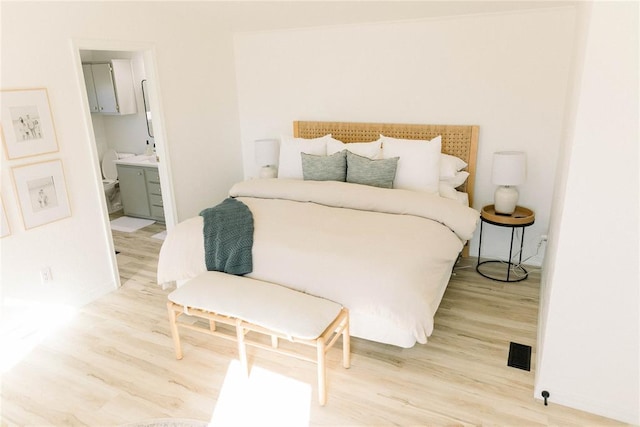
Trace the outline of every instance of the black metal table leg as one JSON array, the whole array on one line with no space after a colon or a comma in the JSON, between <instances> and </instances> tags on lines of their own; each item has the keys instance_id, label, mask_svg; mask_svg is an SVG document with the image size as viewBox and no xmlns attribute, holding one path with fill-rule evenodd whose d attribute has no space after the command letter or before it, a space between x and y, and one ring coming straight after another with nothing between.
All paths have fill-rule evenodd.
<instances>
[{"instance_id":1,"label":"black metal table leg","mask_svg":"<svg viewBox=\"0 0 640 427\"><path fill-rule=\"evenodd\" d=\"M509 257L506 263L507 266L506 279L495 277L481 271L481 266L486 264L495 263L505 263L504 261L498 260L489 260L481 261L481 254L483 225L485 221L495 225L502 226L506 226L482 219L480 223L480 229L478 253L478 258L476 267L476 271L481 275L486 278L497 281L510 283L522 281L528 278L528 271L521 265L522 261L522 256L524 241L525 226L510 226L511 230L511 237L510 242ZM515 232L517 228L521 228L522 232L520 243L520 250L518 264L512 262L513 254L513 245L515 237ZM518 269L522 274L522 276L512 279L512 269Z\"/></svg>"}]
</instances>

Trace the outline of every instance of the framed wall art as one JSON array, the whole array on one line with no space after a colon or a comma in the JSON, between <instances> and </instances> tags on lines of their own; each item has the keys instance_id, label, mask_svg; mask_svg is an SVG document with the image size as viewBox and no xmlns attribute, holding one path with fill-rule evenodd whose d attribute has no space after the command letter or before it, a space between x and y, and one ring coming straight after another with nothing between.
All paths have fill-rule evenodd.
<instances>
[{"instance_id":1,"label":"framed wall art","mask_svg":"<svg viewBox=\"0 0 640 427\"><path fill-rule=\"evenodd\" d=\"M1 195L0 198L0 238L7 236L11 234L11 232L7 218L6 212L3 203Z\"/></svg>"},{"instance_id":2,"label":"framed wall art","mask_svg":"<svg viewBox=\"0 0 640 427\"><path fill-rule=\"evenodd\" d=\"M0 90L0 121L2 125L2 134L8 159L15 159L59 151L46 88L13 90Z\"/></svg>"},{"instance_id":3,"label":"framed wall art","mask_svg":"<svg viewBox=\"0 0 640 427\"><path fill-rule=\"evenodd\" d=\"M25 229L32 228L71 216L71 214L63 168L61 159L18 166L12 169Z\"/></svg>"}]
</instances>

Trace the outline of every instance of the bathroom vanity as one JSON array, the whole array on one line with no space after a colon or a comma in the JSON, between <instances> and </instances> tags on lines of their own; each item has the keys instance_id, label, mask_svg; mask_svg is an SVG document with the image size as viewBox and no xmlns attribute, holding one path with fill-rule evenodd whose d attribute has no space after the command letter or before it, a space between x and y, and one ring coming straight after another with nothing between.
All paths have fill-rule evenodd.
<instances>
[{"instance_id":1,"label":"bathroom vanity","mask_svg":"<svg viewBox=\"0 0 640 427\"><path fill-rule=\"evenodd\" d=\"M155 156L148 156L140 155L121 159L115 161L117 167L120 190L124 214L128 216L152 219L161 222L165 222L162 196L157 163L155 161Z\"/></svg>"}]
</instances>

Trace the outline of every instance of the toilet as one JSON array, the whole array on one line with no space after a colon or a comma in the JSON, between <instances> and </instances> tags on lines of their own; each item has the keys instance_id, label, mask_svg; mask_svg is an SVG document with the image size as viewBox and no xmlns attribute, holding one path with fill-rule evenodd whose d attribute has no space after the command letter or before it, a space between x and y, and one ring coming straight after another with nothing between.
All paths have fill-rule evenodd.
<instances>
[{"instance_id":1,"label":"toilet","mask_svg":"<svg viewBox=\"0 0 640 427\"><path fill-rule=\"evenodd\" d=\"M118 211L122 209L122 204L121 202L117 170L116 164L115 162L119 157L115 150L110 149L105 152L103 156L102 163L103 185L108 211L110 214Z\"/></svg>"}]
</instances>

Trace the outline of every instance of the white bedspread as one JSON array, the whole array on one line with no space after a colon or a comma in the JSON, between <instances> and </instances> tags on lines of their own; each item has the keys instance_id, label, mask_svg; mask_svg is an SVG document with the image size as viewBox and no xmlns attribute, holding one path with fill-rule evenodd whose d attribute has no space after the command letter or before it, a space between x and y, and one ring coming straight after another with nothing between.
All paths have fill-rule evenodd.
<instances>
[{"instance_id":1,"label":"white bedspread","mask_svg":"<svg viewBox=\"0 0 640 427\"><path fill-rule=\"evenodd\" d=\"M470 239L478 222L478 212L451 200L428 194L396 189L391 190L339 182L322 182L275 179L246 181L235 185L229 193L249 206L254 218L253 272L247 276L283 285L340 303L350 310L352 335L359 337L406 347L425 342L433 330L433 318L446 288L453 265L466 240ZM201 216L179 223L168 235L161 250L158 268L158 283L163 283L191 278L205 271Z\"/></svg>"}]
</instances>

